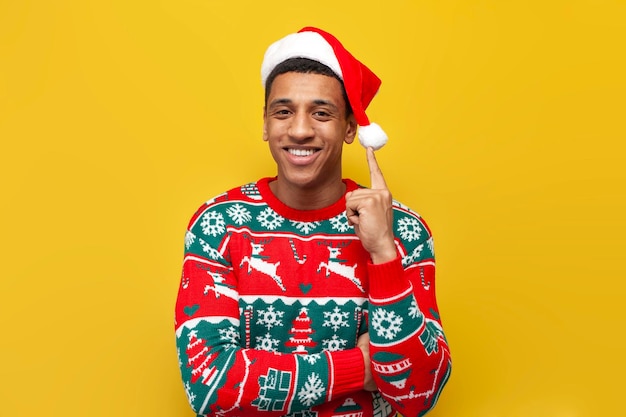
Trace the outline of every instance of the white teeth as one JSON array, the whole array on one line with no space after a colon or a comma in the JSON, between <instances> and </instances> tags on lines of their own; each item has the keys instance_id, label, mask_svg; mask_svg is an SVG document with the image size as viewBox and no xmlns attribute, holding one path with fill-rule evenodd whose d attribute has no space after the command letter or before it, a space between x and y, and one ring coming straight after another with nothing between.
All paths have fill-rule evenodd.
<instances>
[{"instance_id":1,"label":"white teeth","mask_svg":"<svg viewBox=\"0 0 626 417\"><path fill-rule=\"evenodd\" d=\"M312 155L315 151L310 149L288 149L289 153L295 156L303 157Z\"/></svg>"}]
</instances>

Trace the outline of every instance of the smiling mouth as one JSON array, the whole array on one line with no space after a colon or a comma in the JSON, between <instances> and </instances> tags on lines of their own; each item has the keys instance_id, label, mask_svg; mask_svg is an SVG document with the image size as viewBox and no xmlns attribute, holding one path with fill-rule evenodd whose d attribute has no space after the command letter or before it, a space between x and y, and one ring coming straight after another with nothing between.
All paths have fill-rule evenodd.
<instances>
[{"instance_id":1,"label":"smiling mouth","mask_svg":"<svg viewBox=\"0 0 626 417\"><path fill-rule=\"evenodd\" d=\"M314 149L296 149L288 148L287 151L292 155L299 157L305 157L313 155L313 154L318 151Z\"/></svg>"}]
</instances>

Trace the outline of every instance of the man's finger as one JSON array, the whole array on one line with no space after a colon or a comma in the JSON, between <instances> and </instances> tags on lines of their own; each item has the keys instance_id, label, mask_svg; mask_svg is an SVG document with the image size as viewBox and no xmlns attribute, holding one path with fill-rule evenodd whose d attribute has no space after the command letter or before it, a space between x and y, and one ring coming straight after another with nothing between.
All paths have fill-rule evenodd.
<instances>
[{"instance_id":1,"label":"man's finger","mask_svg":"<svg viewBox=\"0 0 626 417\"><path fill-rule=\"evenodd\" d=\"M366 152L369 169L370 173L371 185L371 189L388 189L383 175L378 164L372 147L368 147Z\"/></svg>"}]
</instances>

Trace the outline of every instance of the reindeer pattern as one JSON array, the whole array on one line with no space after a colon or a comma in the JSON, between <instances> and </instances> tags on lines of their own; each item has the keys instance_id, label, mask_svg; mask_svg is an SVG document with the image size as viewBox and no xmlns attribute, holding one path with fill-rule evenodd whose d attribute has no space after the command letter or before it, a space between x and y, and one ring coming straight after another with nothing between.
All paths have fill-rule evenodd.
<instances>
[{"instance_id":1,"label":"reindeer pattern","mask_svg":"<svg viewBox=\"0 0 626 417\"><path fill-rule=\"evenodd\" d=\"M250 240L251 251L251 255L243 257L240 263L240 268L243 268L244 264L247 263L247 273L251 274L253 270L259 272L272 278L282 291L286 291L281 278L278 274L277 271L281 261L273 263L267 261L268 256L260 254L264 251L265 245L271 242L274 238L269 238L256 243ZM245 234L245 238L250 239Z\"/></svg>"},{"instance_id":2,"label":"reindeer pattern","mask_svg":"<svg viewBox=\"0 0 626 417\"><path fill-rule=\"evenodd\" d=\"M325 218L304 221L286 216L257 197L262 193L254 183L239 189L233 189L225 197L209 202L203 211L197 213L187 238L188 246L197 253L232 269L239 281L231 284L238 287L244 283L250 288L250 294L261 294L274 288L285 296L314 296L316 286L332 286L333 290L343 291L345 296L362 296L368 290L367 265L369 258L348 222L344 212ZM397 244L405 268L432 257L432 246L424 243L428 231L420 216L394 201L394 229L397 234ZM219 277L213 277L216 284L205 289L218 295L232 295L228 288L220 285ZM428 282L422 282L425 289L429 289Z\"/></svg>"},{"instance_id":3,"label":"reindeer pattern","mask_svg":"<svg viewBox=\"0 0 626 417\"><path fill-rule=\"evenodd\" d=\"M343 254L353 242L342 240L329 240L323 236L318 239L303 240L288 236L281 236L278 232L271 238L254 236L244 233L239 236L242 255L232 262L239 267L240 280L245 281L249 279L260 283L270 278L279 289L285 294L294 292L301 295L307 294L311 287L321 291L330 284L335 288L343 288L346 295L358 295L366 293L362 275L366 270L363 265L358 266L366 260L364 258L361 262L350 253ZM349 248L352 250L357 249L357 253L362 253L356 248Z\"/></svg>"},{"instance_id":4,"label":"reindeer pattern","mask_svg":"<svg viewBox=\"0 0 626 417\"><path fill-rule=\"evenodd\" d=\"M350 244L350 242L342 242L337 246L333 246L329 244L326 245L329 253L327 262L320 262L317 269L318 273L322 271L322 268L325 268L325 275L327 278L331 276L331 274L348 279L353 284L362 292L365 292L363 288L361 280L354 274L358 264L356 263L350 266L346 264L347 261L340 258L342 248Z\"/></svg>"}]
</instances>

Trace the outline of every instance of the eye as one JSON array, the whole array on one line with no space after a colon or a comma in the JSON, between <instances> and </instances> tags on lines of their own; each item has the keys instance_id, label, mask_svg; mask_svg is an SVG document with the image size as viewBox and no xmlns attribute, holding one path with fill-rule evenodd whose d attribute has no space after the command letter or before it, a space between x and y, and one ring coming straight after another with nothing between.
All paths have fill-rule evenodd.
<instances>
[{"instance_id":1,"label":"eye","mask_svg":"<svg viewBox=\"0 0 626 417\"><path fill-rule=\"evenodd\" d=\"M290 115L291 113L291 111L287 109L276 109L273 113L272 112L273 116L280 118L284 118Z\"/></svg>"},{"instance_id":2,"label":"eye","mask_svg":"<svg viewBox=\"0 0 626 417\"><path fill-rule=\"evenodd\" d=\"M324 120L330 118L331 116L331 114L323 110L318 110L313 113L313 115L315 118Z\"/></svg>"}]
</instances>

